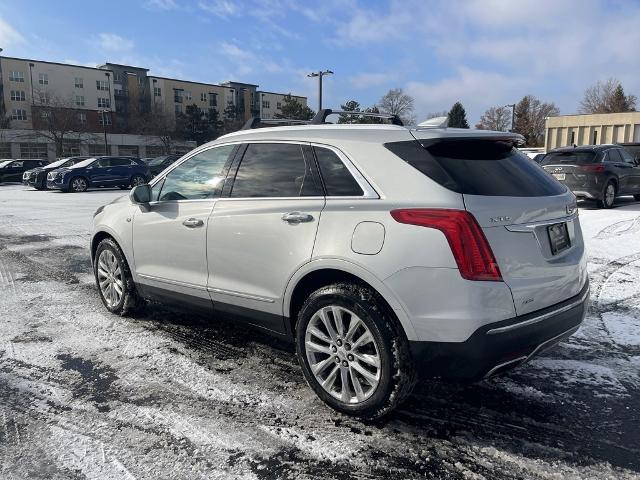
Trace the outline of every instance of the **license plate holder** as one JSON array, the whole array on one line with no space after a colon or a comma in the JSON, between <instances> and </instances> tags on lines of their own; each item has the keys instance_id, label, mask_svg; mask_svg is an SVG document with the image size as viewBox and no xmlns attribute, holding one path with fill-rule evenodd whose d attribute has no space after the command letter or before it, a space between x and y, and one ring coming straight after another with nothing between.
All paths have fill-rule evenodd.
<instances>
[{"instance_id":1,"label":"license plate holder","mask_svg":"<svg viewBox=\"0 0 640 480\"><path fill-rule=\"evenodd\" d=\"M556 255L565 250L571 247L571 243L566 222L562 222L547 226L547 231L549 239L552 255Z\"/></svg>"},{"instance_id":2,"label":"license plate holder","mask_svg":"<svg viewBox=\"0 0 640 480\"><path fill-rule=\"evenodd\" d=\"M552 174L556 179L560 181L564 181L566 178L566 174L564 173L556 173Z\"/></svg>"}]
</instances>

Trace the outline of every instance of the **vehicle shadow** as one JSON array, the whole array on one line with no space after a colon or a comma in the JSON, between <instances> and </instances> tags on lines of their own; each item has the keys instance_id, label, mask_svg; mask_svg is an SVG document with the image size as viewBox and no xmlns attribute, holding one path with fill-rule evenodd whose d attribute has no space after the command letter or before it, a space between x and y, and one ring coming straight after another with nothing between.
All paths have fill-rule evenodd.
<instances>
[{"instance_id":1,"label":"vehicle shadow","mask_svg":"<svg viewBox=\"0 0 640 480\"><path fill-rule=\"evenodd\" d=\"M391 441L406 441L408 437L413 439L413 447L418 448L429 438L436 440L446 439L454 444L471 445L475 448L494 448L533 460L543 459L551 464L559 461L582 465L606 463L640 473L640 432L637 427L640 423L640 391L634 390L632 395L618 398L603 397L597 388L587 389L578 382L559 391L558 385L565 380L542 375L532 365L525 365L503 377L471 384L454 383L434 380L420 380L413 394L401 408L382 420L366 422L336 414L341 420L336 422L336 428L357 429L372 428ZM302 389L308 389L296 360L294 345L252 329L228 322L225 318L210 319L206 316L187 313L152 303L143 317L149 328L161 330L200 356L199 360L216 369L216 363L249 355L264 355L270 362L265 362L266 374ZM545 352L545 360L562 360L563 356L572 358L573 352L561 345Z\"/></svg>"},{"instance_id":2,"label":"vehicle shadow","mask_svg":"<svg viewBox=\"0 0 640 480\"><path fill-rule=\"evenodd\" d=\"M616 198L613 208L611 209L621 209L633 211L640 211L640 202L635 200L632 196L627 196ZM595 201L587 200L578 200L578 208L585 210L600 210L600 209Z\"/></svg>"}]
</instances>

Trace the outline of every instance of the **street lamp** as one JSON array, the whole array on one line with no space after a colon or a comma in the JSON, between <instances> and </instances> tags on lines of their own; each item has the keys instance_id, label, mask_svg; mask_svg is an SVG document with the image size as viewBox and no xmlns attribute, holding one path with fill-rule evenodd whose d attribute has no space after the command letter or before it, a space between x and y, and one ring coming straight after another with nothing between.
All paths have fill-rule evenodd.
<instances>
[{"instance_id":1,"label":"street lamp","mask_svg":"<svg viewBox=\"0 0 640 480\"><path fill-rule=\"evenodd\" d=\"M108 155L108 146L107 137L106 124L106 120L105 113L110 113L111 109L107 108L100 110L100 111L102 119L104 138L105 151L105 155Z\"/></svg>"},{"instance_id":2,"label":"street lamp","mask_svg":"<svg viewBox=\"0 0 640 480\"><path fill-rule=\"evenodd\" d=\"M328 75L334 74L334 72L330 70L327 70L323 71L313 72L307 75L307 77L318 77L319 83L319 92L318 96L319 100L319 105L318 110L319 112L322 108L322 80L323 76Z\"/></svg>"},{"instance_id":3,"label":"street lamp","mask_svg":"<svg viewBox=\"0 0 640 480\"><path fill-rule=\"evenodd\" d=\"M33 106L34 104L34 92L33 81L32 68L36 65L33 65L35 64L30 62L29 65L30 78L31 90L31 102Z\"/></svg>"},{"instance_id":4,"label":"street lamp","mask_svg":"<svg viewBox=\"0 0 640 480\"><path fill-rule=\"evenodd\" d=\"M515 112L516 104L508 104L503 107L510 107L512 110L511 127L510 131L513 132L515 131Z\"/></svg>"}]
</instances>

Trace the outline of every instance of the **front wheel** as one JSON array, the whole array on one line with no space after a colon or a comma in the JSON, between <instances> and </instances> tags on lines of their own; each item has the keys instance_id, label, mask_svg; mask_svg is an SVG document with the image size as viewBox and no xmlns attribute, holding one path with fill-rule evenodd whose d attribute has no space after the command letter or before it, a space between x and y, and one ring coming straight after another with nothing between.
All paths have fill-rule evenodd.
<instances>
[{"instance_id":1,"label":"front wheel","mask_svg":"<svg viewBox=\"0 0 640 480\"><path fill-rule=\"evenodd\" d=\"M134 175L131 179L130 184L132 188L146 183L146 180L144 176L140 175Z\"/></svg>"},{"instance_id":2,"label":"front wheel","mask_svg":"<svg viewBox=\"0 0 640 480\"><path fill-rule=\"evenodd\" d=\"M107 238L100 242L96 250L94 264L94 274L102 302L110 312L121 315L133 312L143 304L137 292L129 267L122 251L114 240Z\"/></svg>"},{"instance_id":3,"label":"front wheel","mask_svg":"<svg viewBox=\"0 0 640 480\"><path fill-rule=\"evenodd\" d=\"M343 413L370 419L380 418L394 409L409 395L415 383L413 366L406 337L397 321L380 296L369 288L358 284L342 283L323 287L311 294L300 310L296 327L297 355L307 382L319 397L332 408Z\"/></svg>"},{"instance_id":4,"label":"front wheel","mask_svg":"<svg viewBox=\"0 0 640 480\"><path fill-rule=\"evenodd\" d=\"M70 185L70 190L74 192L85 192L88 188L88 183L86 179L82 177L76 177L71 180Z\"/></svg>"},{"instance_id":5,"label":"front wheel","mask_svg":"<svg viewBox=\"0 0 640 480\"><path fill-rule=\"evenodd\" d=\"M614 182L610 181L606 184L603 193L603 199L598 201L598 207L608 209L613 207L615 199L616 193L616 188Z\"/></svg>"}]
</instances>

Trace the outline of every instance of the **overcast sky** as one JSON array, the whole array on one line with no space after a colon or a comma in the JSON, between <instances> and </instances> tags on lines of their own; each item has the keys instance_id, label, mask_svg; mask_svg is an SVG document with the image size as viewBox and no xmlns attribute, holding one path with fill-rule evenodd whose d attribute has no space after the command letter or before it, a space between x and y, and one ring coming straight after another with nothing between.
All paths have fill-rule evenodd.
<instances>
[{"instance_id":1,"label":"overcast sky","mask_svg":"<svg viewBox=\"0 0 640 480\"><path fill-rule=\"evenodd\" d=\"M150 68L152 74L214 83L233 80L259 84L262 89L309 96L310 106L317 108L316 83L305 75L316 69L333 69L336 75L325 80L324 105L333 108L352 98L367 106L376 103L389 88L401 87L415 97L417 118L420 122L429 112L448 110L455 101L462 101L472 123L489 107L514 103L528 93L556 103L563 114L575 113L586 86L612 76L620 79L627 92L640 96L640 0L406 0L390 1L324 0L316 2L300 0L161 0L57 1L1 0L0 5L0 47L4 48L2 55L90 65L111 61Z\"/></svg>"}]
</instances>

